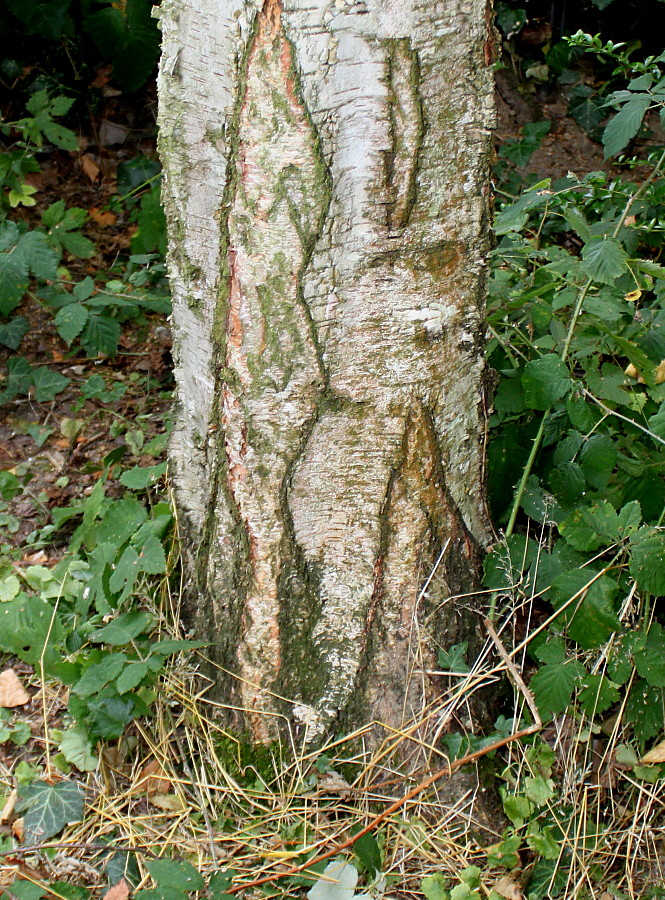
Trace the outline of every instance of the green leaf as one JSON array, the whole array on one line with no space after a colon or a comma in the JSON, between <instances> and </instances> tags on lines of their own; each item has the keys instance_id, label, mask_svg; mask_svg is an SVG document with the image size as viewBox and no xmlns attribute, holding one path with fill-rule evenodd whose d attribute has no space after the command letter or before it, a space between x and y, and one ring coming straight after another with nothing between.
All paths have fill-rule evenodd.
<instances>
[{"instance_id":1,"label":"green leaf","mask_svg":"<svg viewBox=\"0 0 665 900\"><path fill-rule=\"evenodd\" d=\"M28 321L24 316L16 316L6 323L0 324L0 343L12 350L17 350L23 338L30 328Z\"/></svg>"},{"instance_id":2,"label":"green leaf","mask_svg":"<svg viewBox=\"0 0 665 900\"><path fill-rule=\"evenodd\" d=\"M551 590L551 598L555 608L559 608L577 594L581 595L561 613L561 618L568 623L568 635L585 649L591 649L598 646L608 639L613 632L620 632L622 627L614 609L613 600L618 591L618 585L610 577L602 576L589 584L596 573L587 569L575 569L562 573L553 580Z\"/></svg>"},{"instance_id":3,"label":"green leaf","mask_svg":"<svg viewBox=\"0 0 665 900\"><path fill-rule=\"evenodd\" d=\"M587 674L584 679L584 687L579 694L579 702L584 713L590 717L603 713L621 699L617 686L604 675L596 674Z\"/></svg>"},{"instance_id":4,"label":"green leaf","mask_svg":"<svg viewBox=\"0 0 665 900\"><path fill-rule=\"evenodd\" d=\"M82 259L87 259L91 257L95 254L96 250L95 244L83 235L76 231L60 231L57 238L65 250L75 257Z\"/></svg>"},{"instance_id":5,"label":"green leaf","mask_svg":"<svg viewBox=\"0 0 665 900\"><path fill-rule=\"evenodd\" d=\"M443 649L439 649L438 654L438 662L439 666L447 671L457 673L467 673L471 671L466 659L466 655L468 650L468 641L451 646L448 650Z\"/></svg>"},{"instance_id":6,"label":"green leaf","mask_svg":"<svg viewBox=\"0 0 665 900\"><path fill-rule=\"evenodd\" d=\"M28 786L19 788L20 800L20 811L24 811L24 827L25 833L24 842L27 846L39 843L59 833L66 825L81 821L84 809L84 793L82 787L75 783L63 780L52 785L39 780Z\"/></svg>"},{"instance_id":7,"label":"green leaf","mask_svg":"<svg viewBox=\"0 0 665 900\"><path fill-rule=\"evenodd\" d=\"M506 794L502 788L502 800L505 813L516 828L520 828L531 816L533 812L533 806L526 796L519 794Z\"/></svg>"},{"instance_id":8,"label":"green leaf","mask_svg":"<svg viewBox=\"0 0 665 900\"><path fill-rule=\"evenodd\" d=\"M663 627L655 621L651 626L644 646L634 652L634 659L637 672L649 684L655 687L665 687L665 636Z\"/></svg>"},{"instance_id":9,"label":"green leaf","mask_svg":"<svg viewBox=\"0 0 665 900\"><path fill-rule=\"evenodd\" d=\"M546 410L563 397L570 391L572 385L567 366L556 354L547 354L537 359L529 361L525 367L522 376L522 383L525 404L529 409Z\"/></svg>"},{"instance_id":10,"label":"green leaf","mask_svg":"<svg viewBox=\"0 0 665 900\"><path fill-rule=\"evenodd\" d=\"M663 710L665 697L663 689L649 684L644 679L637 679L633 684L626 702L625 711L625 721L632 725L636 739L642 744L660 733L663 728Z\"/></svg>"},{"instance_id":11,"label":"green leaf","mask_svg":"<svg viewBox=\"0 0 665 900\"><path fill-rule=\"evenodd\" d=\"M644 527L629 542L630 555L629 568L630 573L637 583L640 589L655 595L665 595L665 534L661 531Z\"/></svg>"},{"instance_id":12,"label":"green leaf","mask_svg":"<svg viewBox=\"0 0 665 900\"><path fill-rule=\"evenodd\" d=\"M157 537L151 536L145 542L141 551L139 559L139 566L141 571L146 573L155 575L165 573L167 568L165 554L162 544Z\"/></svg>"},{"instance_id":13,"label":"green leaf","mask_svg":"<svg viewBox=\"0 0 665 900\"><path fill-rule=\"evenodd\" d=\"M111 697L87 702L88 714L88 720L91 733L98 737L106 739L114 739L120 737L126 725L134 718L135 708L132 700L126 700L119 697Z\"/></svg>"},{"instance_id":14,"label":"green leaf","mask_svg":"<svg viewBox=\"0 0 665 900\"><path fill-rule=\"evenodd\" d=\"M548 664L541 667L531 679L530 686L533 692L540 712L544 719L564 712L570 703L573 691L585 674L585 667L579 661L570 661L563 664Z\"/></svg>"},{"instance_id":15,"label":"green leaf","mask_svg":"<svg viewBox=\"0 0 665 900\"><path fill-rule=\"evenodd\" d=\"M80 342L90 358L98 355L115 356L121 332L120 325L118 321L109 317L100 315L93 315L89 319L80 337Z\"/></svg>"},{"instance_id":16,"label":"green leaf","mask_svg":"<svg viewBox=\"0 0 665 900\"><path fill-rule=\"evenodd\" d=\"M582 268L586 275L594 281L606 284L611 284L628 270L627 261L628 257L622 245L618 240L608 237L601 237L590 240L582 249Z\"/></svg>"},{"instance_id":17,"label":"green leaf","mask_svg":"<svg viewBox=\"0 0 665 900\"><path fill-rule=\"evenodd\" d=\"M147 520L148 516L146 509L139 501L132 497L128 497L121 500L112 502L108 507L101 522L96 531L97 543L112 543L117 548L121 547L140 527Z\"/></svg>"},{"instance_id":18,"label":"green leaf","mask_svg":"<svg viewBox=\"0 0 665 900\"><path fill-rule=\"evenodd\" d=\"M617 451L615 442L606 434L594 434L586 441L582 447L579 459L579 463L588 484L595 490L604 490L607 486L615 466L617 458Z\"/></svg>"},{"instance_id":19,"label":"green leaf","mask_svg":"<svg viewBox=\"0 0 665 900\"><path fill-rule=\"evenodd\" d=\"M651 96L642 94L638 94L627 102L616 115L612 117L605 128L603 135L604 157L607 159L621 152L637 134L642 123L645 114L651 103Z\"/></svg>"},{"instance_id":20,"label":"green leaf","mask_svg":"<svg viewBox=\"0 0 665 900\"><path fill-rule=\"evenodd\" d=\"M529 848L539 854L546 859L558 859L560 854L561 847L552 834L553 826L548 826L541 830L536 826L532 825L527 834L526 841Z\"/></svg>"},{"instance_id":21,"label":"green leaf","mask_svg":"<svg viewBox=\"0 0 665 900\"><path fill-rule=\"evenodd\" d=\"M167 463L165 462L154 466L146 467L137 466L127 470L122 473L119 479L120 483L132 490L143 490L157 481L166 473Z\"/></svg>"},{"instance_id":22,"label":"green leaf","mask_svg":"<svg viewBox=\"0 0 665 900\"><path fill-rule=\"evenodd\" d=\"M186 861L180 860L159 859L157 860L146 860L146 867L154 881L161 887L172 887L189 892L203 889L205 885L204 879L195 867Z\"/></svg>"},{"instance_id":23,"label":"green leaf","mask_svg":"<svg viewBox=\"0 0 665 900\"><path fill-rule=\"evenodd\" d=\"M89 315L87 308L79 303L70 303L60 308L56 314L55 319L56 329L65 342L70 346L73 341L80 333L84 327L88 319Z\"/></svg>"},{"instance_id":24,"label":"green leaf","mask_svg":"<svg viewBox=\"0 0 665 900\"><path fill-rule=\"evenodd\" d=\"M436 873L422 878L421 885L421 890L427 900L449 900L449 893L446 887L447 879L441 873Z\"/></svg>"},{"instance_id":25,"label":"green leaf","mask_svg":"<svg viewBox=\"0 0 665 900\"><path fill-rule=\"evenodd\" d=\"M131 643L135 638L149 630L154 621L151 614L143 610L135 610L121 616L90 635L90 640L95 643L106 643L112 645L122 645Z\"/></svg>"},{"instance_id":26,"label":"green leaf","mask_svg":"<svg viewBox=\"0 0 665 900\"><path fill-rule=\"evenodd\" d=\"M642 521L640 504L636 501L626 504L618 514L607 501L601 501L588 507L582 507L572 512L559 526L560 532L572 546L581 551L594 551L602 546L621 541L637 531Z\"/></svg>"},{"instance_id":27,"label":"green leaf","mask_svg":"<svg viewBox=\"0 0 665 900\"><path fill-rule=\"evenodd\" d=\"M91 742L85 729L79 725L74 725L64 732L60 745L60 749L67 761L83 772L94 771L97 767L99 760L93 753Z\"/></svg>"},{"instance_id":28,"label":"green leaf","mask_svg":"<svg viewBox=\"0 0 665 900\"><path fill-rule=\"evenodd\" d=\"M365 871L372 877L381 872L383 864L381 851L376 839L372 834L368 833L359 838L353 845L353 852Z\"/></svg>"},{"instance_id":29,"label":"green leaf","mask_svg":"<svg viewBox=\"0 0 665 900\"><path fill-rule=\"evenodd\" d=\"M51 401L69 385L70 381L68 378L46 367L34 367L32 374L32 378L35 390L34 395L36 400L39 402Z\"/></svg>"},{"instance_id":30,"label":"green leaf","mask_svg":"<svg viewBox=\"0 0 665 900\"><path fill-rule=\"evenodd\" d=\"M33 275L39 279L48 280L57 280L58 254L53 250L44 234L36 231L30 231L21 236L19 243L20 252L26 260Z\"/></svg>"},{"instance_id":31,"label":"green leaf","mask_svg":"<svg viewBox=\"0 0 665 900\"><path fill-rule=\"evenodd\" d=\"M33 665L38 665L42 657L48 670L61 659L57 649L64 638L63 627L59 616L48 601L39 596L27 596L19 594L16 598L0 606L0 649L12 654Z\"/></svg>"},{"instance_id":32,"label":"green leaf","mask_svg":"<svg viewBox=\"0 0 665 900\"><path fill-rule=\"evenodd\" d=\"M133 662L126 666L116 681L116 688L119 694L121 695L137 687L143 680L150 670L149 665L145 662Z\"/></svg>"},{"instance_id":33,"label":"green leaf","mask_svg":"<svg viewBox=\"0 0 665 900\"><path fill-rule=\"evenodd\" d=\"M138 564L139 558L138 554L134 548L130 546L125 548L119 560L115 563L113 572L109 580L109 588L112 593L117 594L123 592L128 588L131 590L138 576L139 572Z\"/></svg>"},{"instance_id":34,"label":"green leaf","mask_svg":"<svg viewBox=\"0 0 665 900\"><path fill-rule=\"evenodd\" d=\"M525 793L529 800L538 806L542 806L554 797L555 793L552 779L546 779L539 775L534 777L529 776L524 779L524 787Z\"/></svg>"},{"instance_id":35,"label":"green leaf","mask_svg":"<svg viewBox=\"0 0 665 900\"><path fill-rule=\"evenodd\" d=\"M84 671L81 677L72 689L78 695L84 697L99 693L101 689L116 678L124 667L127 660L125 654L112 653L105 656L101 661L90 666Z\"/></svg>"}]
</instances>

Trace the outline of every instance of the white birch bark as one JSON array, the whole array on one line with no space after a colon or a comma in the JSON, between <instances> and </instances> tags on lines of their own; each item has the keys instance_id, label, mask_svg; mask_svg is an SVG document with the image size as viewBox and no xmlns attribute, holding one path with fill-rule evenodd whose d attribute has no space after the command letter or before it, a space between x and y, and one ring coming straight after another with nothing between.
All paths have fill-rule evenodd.
<instances>
[{"instance_id":1,"label":"white birch bark","mask_svg":"<svg viewBox=\"0 0 665 900\"><path fill-rule=\"evenodd\" d=\"M364 715L396 725L435 693L437 685L426 674L439 646L450 646L470 627L450 596L474 589L480 549L488 538L483 486L484 392L482 346L489 136L493 113L486 0L167 0L160 7L164 47L159 83L163 197L168 215L178 406L170 459L192 587L190 605L198 633L214 643L210 653L229 675L220 678L255 740L270 740L284 714L315 738L341 719ZM437 574L425 596L420 596L425 577L438 559Z\"/></svg>"}]
</instances>

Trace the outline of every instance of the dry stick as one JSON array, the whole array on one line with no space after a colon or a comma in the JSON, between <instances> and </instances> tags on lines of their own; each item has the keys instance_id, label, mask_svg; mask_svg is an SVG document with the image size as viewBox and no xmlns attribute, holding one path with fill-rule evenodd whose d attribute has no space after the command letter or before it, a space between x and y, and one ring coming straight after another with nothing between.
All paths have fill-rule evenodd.
<instances>
[{"instance_id":1,"label":"dry stick","mask_svg":"<svg viewBox=\"0 0 665 900\"><path fill-rule=\"evenodd\" d=\"M535 719L535 723L527 728L514 733L448 764L434 773L392 804L360 831L325 853L321 854L301 865L280 873L276 873L229 889L226 893L233 894L287 877L297 875L317 864L349 848L362 837L376 828L391 815L397 811L409 801L424 791L446 775L450 775L459 768L509 744L514 741L538 732L542 729L542 723L533 697L490 623L486 618L485 623L490 635L518 688L523 695Z\"/></svg>"},{"instance_id":2,"label":"dry stick","mask_svg":"<svg viewBox=\"0 0 665 900\"><path fill-rule=\"evenodd\" d=\"M109 853L121 852L132 853L137 853L157 858L159 857L155 852L145 847L117 846L109 844L82 842L45 842L22 847L18 847L10 850L0 850L0 857L11 857L24 855L28 855L37 851L52 849L69 849L90 850L95 852L102 851Z\"/></svg>"}]
</instances>

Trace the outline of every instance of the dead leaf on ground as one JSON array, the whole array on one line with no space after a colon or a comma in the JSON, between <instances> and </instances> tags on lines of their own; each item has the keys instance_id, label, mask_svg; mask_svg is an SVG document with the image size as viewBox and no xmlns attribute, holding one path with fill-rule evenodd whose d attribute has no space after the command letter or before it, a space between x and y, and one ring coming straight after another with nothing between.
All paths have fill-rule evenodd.
<instances>
[{"instance_id":1,"label":"dead leaf on ground","mask_svg":"<svg viewBox=\"0 0 665 900\"><path fill-rule=\"evenodd\" d=\"M3 824L11 818L18 796L18 792L15 788L11 792L4 805L0 814L0 824Z\"/></svg>"},{"instance_id":2,"label":"dead leaf on ground","mask_svg":"<svg viewBox=\"0 0 665 900\"><path fill-rule=\"evenodd\" d=\"M12 823L11 828L13 835L21 844L24 839L24 818L18 818Z\"/></svg>"},{"instance_id":3,"label":"dead leaf on ground","mask_svg":"<svg viewBox=\"0 0 665 900\"><path fill-rule=\"evenodd\" d=\"M14 670L10 668L0 673L0 707L10 708L24 705L30 702L31 698L30 694L24 688Z\"/></svg>"},{"instance_id":4,"label":"dead leaf on ground","mask_svg":"<svg viewBox=\"0 0 665 900\"><path fill-rule=\"evenodd\" d=\"M100 174L100 169L91 154L86 153L81 156L80 161L81 167L84 173L93 184L96 181Z\"/></svg>"},{"instance_id":5,"label":"dead leaf on ground","mask_svg":"<svg viewBox=\"0 0 665 900\"><path fill-rule=\"evenodd\" d=\"M139 779L132 788L132 793L144 792L148 794L166 794L172 787L172 783L167 776L162 766L158 760L152 759L143 767L139 775Z\"/></svg>"},{"instance_id":6,"label":"dead leaf on ground","mask_svg":"<svg viewBox=\"0 0 665 900\"><path fill-rule=\"evenodd\" d=\"M105 211L95 207L89 208L89 217L102 228L108 227L114 225L117 220L117 215L110 211Z\"/></svg>"},{"instance_id":7,"label":"dead leaf on ground","mask_svg":"<svg viewBox=\"0 0 665 900\"><path fill-rule=\"evenodd\" d=\"M123 879L121 880L109 888L107 892L103 896L103 900L127 900L130 892L127 882Z\"/></svg>"},{"instance_id":8,"label":"dead leaf on ground","mask_svg":"<svg viewBox=\"0 0 665 900\"><path fill-rule=\"evenodd\" d=\"M163 810L175 813L181 813L186 811L188 807L186 803L176 794L153 794L148 797L149 803Z\"/></svg>"},{"instance_id":9,"label":"dead leaf on ground","mask_svg":"<svg viewBox=\"0 0 665 900\"><path fill-rule=\"evenodd\" d=\"M509 875L504 875L494 886L494 891L507 900L523 900L523 893L519 884Z\"/></svg>"},{"instance_id":10,"label":"dead leaf on ground","mask_svg":"<svg viewBox=\"0 0 665 900\"><path fill-rule=\"evenodd\" d=\"M641 764L648 765L652 765L665 762L665 740L663 740L656 745L646 754L640 759Z\"/></svg>"}]
</instances>

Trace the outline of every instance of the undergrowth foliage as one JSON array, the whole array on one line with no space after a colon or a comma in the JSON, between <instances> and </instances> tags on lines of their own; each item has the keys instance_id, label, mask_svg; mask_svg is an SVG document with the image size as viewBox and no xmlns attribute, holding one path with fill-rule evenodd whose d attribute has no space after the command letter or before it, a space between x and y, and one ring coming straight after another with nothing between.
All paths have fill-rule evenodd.
<instances>
[{"instance_id":1,"label":"undergrowth foliage","mask_svg":"<svg viewBox=\"0 0 665 900\"><path fill-rule=\"evenodd\" d=\"M665 590L665 267L660 262L665 224L665 152L651 140L648 124L665 109L665 54L636 65L622 47L579 33L569 43L610 61L626 87L594 97L594 121L608 158L617 156L629 178L610 178L602 172L530 183L521 171L548 131L549 123L532 123L500 151L496 230L488 316L490 364L498 374L489 447L489 491L499 539L485 562L489 617L528 682L498 716L492 735L443 734L444 754L454 761L533 731L494 760L507 827L490 847L446 830L439 803L406 808L332 860L317 855L386 802L386 786L397 781L382 755L375 767L342 740L285 766L278 747L253 752L204 718L191 674L159 686L176 654L202 647L164 629L163 607L174 550L172 508L159 494L165 434L146 442L139 426L119 419L112 436L125 442L106 456L89 495L49 512L48 521L25 541L29 551L67 544L56 565L18 564L9 547L0 566L0 652L33 667L39 682L68 694L64 728L45 728L43 767L21 763L12 771L22 823L21 848L49 854L41 845L91 814L93 794L105 812L94 849L109 886L125 881L141 900L228 899L247 889L266 897L308 896L309 900L377 900L390 894L399 862L387 835L417 861L413 892L430 900L591 898L599 884L616 900L637 895L620 870L635 846L612 817L649 814L664 785L665 640L662 601ZM117 271L74 279L67 268L96 251L83 232L87 213L59 201L43 211L37 228L12 218L13 211L36 203L26 176L38 168L34 150L45 142L71 150L74 135L55 121L69 109L67 99L34 93L24 119L3 125L6 149L0 157L0 343L17 351L30 325L16 310L27 297L48 311L72 358L114 356L125 323L169 310L162 279L163 225L156 164L139 155L119 172L119 203L132 210L139 227L128 262ZM161 809L185 819L194 837L181 847L142 818L138 823L103 806L107 779L137 746L139 734L153 761L133 776ZM28 394L40 402L52 400L70 384L59 372L15 355L10 361L0 400L5 403ZM441 650L438 663L451 680L450 716L490 671L461 644ZM42 885L19 876L2 899L35 900L47 895L86 900L86 888L61 882ZM11 533L17 524L8 505L30 482L24 470L0 472L0 531ZM80 402L116 403L128 388L92 373L80 387ZM256 870L219 869L215 845L225 840L270 878L256 886ZM0 710L0 743L17 748L30 741L30 728L15 714ZM0 854L18 853L14 836L0 836ZM34 424L30 433L39 448L51 430ZM657 897L645 878L639 896ZM118 19L109 5L99 24ZM211 857L200 866L206 839ZM123 800L133 810L133 786ZM129 833L132 845L114 848ZM155 732L142 730L153 715ZM78 826L90 844L90 827ZM630 156L634 138L645 139Z\"/></svg>"}]
</instances>

